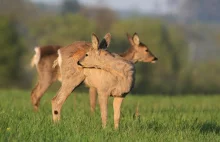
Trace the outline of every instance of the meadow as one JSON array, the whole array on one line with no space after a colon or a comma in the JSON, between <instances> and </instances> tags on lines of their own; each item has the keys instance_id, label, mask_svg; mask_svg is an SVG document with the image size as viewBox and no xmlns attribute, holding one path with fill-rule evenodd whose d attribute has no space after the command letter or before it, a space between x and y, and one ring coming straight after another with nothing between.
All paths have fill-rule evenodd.
<instances>
[{"instance_id":1,"label":"meadow","mask_svg":"<svg viewBox=\"0 0 220 142\"><path fill-rule=\"evenodd\" d=\"M125 99L122 106L122 113L120 126L120 130L113 130L113 120L112 97L109 101L109 111L107 128L102 130L99 106L96 107L96 113L92 115L89 108L89 96L85 93L76 93L76 95L72 94L67 100L62 109L62 118L61 122L57 124L53 124L51 110L51 100L55 93L47 93L42 99L39 113L34 112L30 102L30 91L12 90L0 90L0 141L26 141L30 142L35 141L39 142L44 141L60 141L64 142L73 141L131 141L153 141L157 142L164 141L169 142L178 141L197 141L202 142L213 141L220 141L220 95L213 95L209 96L201 95L172 96L164 95L149 95L141 96L129 94ZM133 116L138 102L140 117L134 119Z\"/></svg>"}]
</instances>

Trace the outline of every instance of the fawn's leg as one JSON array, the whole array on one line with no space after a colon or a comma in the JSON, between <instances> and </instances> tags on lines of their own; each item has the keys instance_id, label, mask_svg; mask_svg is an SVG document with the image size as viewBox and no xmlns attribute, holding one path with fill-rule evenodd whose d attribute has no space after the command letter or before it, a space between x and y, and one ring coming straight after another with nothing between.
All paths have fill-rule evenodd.
<instances>
[{"instance_id":1,"label":"fawn's leg","mask_svg":"<svg viewBox=\"0 0 220 142\"><path fill-rule=\"evenodd\" d=\"M83 67L78 67L77 63L74 59L74 56L72 59L72 56L74 52L71 53L72 55L67 54L60 49L61 50L58 50L59 57L58 55L59 68L60 68L59 72L62 80L62 84L56 96L52 99L51 104L52 102L52 109L53 121L55 122L60 120L60 118L62 106L67 98L75 88L77 86L82 82L85 78L82 68ZM65 48L62 49L65 51ZM78 54L74 54L77 55L78 57Z\"/></svg>"},{"instance_id":2,"label":"fawn's leg","mask_svg":"<svg viewBox=\"0 0 220 142\"><path fill-rule=\"evenodd\" d=\"M37 71L38 75L38 82L34 89L32 90L31 94L31 98L32 104L34 107L35 111L37 111L40 103L40 100L46 91L51 85L51 84L57 80L57 73L58 67L54 69L52 67L53 60L47 60L46 58L36 66Z\"/></svg>"},{"instance_id":3,"label":"fawn's leg","mask_svg":"<svg viewBox=\"0 0 220 142\"><path fill-rule=\"evenodd\" d=\"M52 109L53 121L56 122L60 120L60 117L62 106L67 98L71 93L72 91L76 86L72 85L74 84L62 83L62 85L57 94L52 100L51 103L52 101Z\"/></svg>"},{"instance_id":4,"label":"fawn's leg","mask_svg":"<svg viewBox=\"0 0 220 142\"><path fill-rule=\"evenodd\" d=\"M122 97L114 97L113 103L114 115L114 125L115 129L118 129L120 120L120 110L122 102L124 98Z\"/></svg>"},{"instance_id":5,"label":"fawn's leg","mask_svg":"<svg viewBox=\"0 0 220 142\"><path fill-rule=\"evenodd\" d=\"M96 88L92 87L89 88L90 100L90 107L91 113L94 113L96 105L97 92Z\"/></svg>"},{"instance_id":6,"label":"fawn's leg","mask_svg":"<svg viewBox=\"0 0 220 142\"><path fill-rule=\"evenodd\" d=\"M39 81L35 87L32 91L31 94L31 98L32 104L34 108L35 111L37 111L39 106L41 97L43 96L46 91L53 82L50 80L47 81L43 80L44 81Z\"/></svg>"},{"instance_id":7,"label":"fawn's leg","mask_svg":"<svg viewBox=\"0 0 220 142\"><path fill-rule=\"evenodd\" d=\"M100 108L101 114L102 123L102 127L105 128L107 123L107 114L108 112L107 111L108 97L105 93L99 93L98 96Z\"/></svg>"},{"instance_id":8,"label":"fawn's leg","mask_svg":"<svg viewBox=\"0 0 220 142\"><path fill-rule=\"evenodd\" d=\"M53 121L55 122L60 120L60 117L62 106L67 98L75 88L77 86L84 80L84 75L80 72L76 72L78 73L66 73L67 77L63 78L61 87L58 92L56 96L52 99L52 109Z\"/></svg>"}]
</instances>

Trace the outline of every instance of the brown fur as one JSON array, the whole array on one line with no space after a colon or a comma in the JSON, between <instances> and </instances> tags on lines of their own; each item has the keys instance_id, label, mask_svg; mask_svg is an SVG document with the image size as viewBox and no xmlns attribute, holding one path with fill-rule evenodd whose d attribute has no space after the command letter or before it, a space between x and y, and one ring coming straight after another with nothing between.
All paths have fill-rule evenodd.
<instances>
[{"instance_id":1,"label":"brown fur","mask_svg":"<svg viewBox=\"0 0 220 142\"><path fill-rule=\"evenodd\" d=\"M45 56L57 54L57 50L61 48L61 46L57 45L48 45L46 46L42 46L40 47L41 57L42 58Z\"/></svg>"},{"instance_id":2,"label":"brown fur","mask_svg":"<svg viewBox=\"0 0 220 142\"><path fill-rule=\"evenodd\" d=\"M55 66L54 69L49 67L53 64L53 63L58 55L57 55L56 51L61 47L59 46L44 46L44 47L40 47L40 49L42 48L42 51L46 51L42 53L43 57L41 60L48 60L39 62L39 67L37 67L38 75L38 83L34 89L33 89L31 95L32 101L33 107L34 105L35 110L37 110L39 106L40 99L43 95L43 94L47 89L55 80L59 79L60 82L61 80L61 76L59 68ZM136 33L135 33L132 38L130 35L127 35L128 39L129 43L130 41L131 46L126 52L119 54L119 55L125 59L134 63L139 62L150 62L155 58L153 54L149 51L148 47L143 44L140 41L139 45L135 45L133 39L134 36L137 36L139 38ZM84 48L88 49L89 43L83 42L80 44L84 43L88 45L86 46L81 47L79 42L75 42L75 43L70 45L66 47L65 52L62 53L62 55L66 53L69 55L67 56L71 56L75 59L73 60L78 60L85 52ZM91 112L95 112L96 100L96 90L94 87L90 87L90 106ZM107 40L103 40L100 44L104 43L104 45L107 44L108 47L110 41L109 36L105 36L107 37L103 37ZM58 63L57 59L57 64L55 63L56 66ZM45 83L47 85L44 85L44 81ZM40 76L44 76L45 77L40 77ZM105 43L106 41L109 43Z\"/></svg>"},{"instance_id":3,"label":"brown fur","mask_svg":"<svg viewBox=\"0 0 220 142\"><path fill-rule=\"evenodd\" d=\"M31 100L35 110L37 110L39 105L40 99L47 89L53 82L57 80L59 73L59 67L53 68L52 69L53 61L58 57L57 50L61 48L61 46L54 46L50 45L48 46L44 46L35 48L36 53L38 49L39 53L40 54L36 54L33 58L32 61L36 66L37 71L38 75L38 80L36 85L33 89L31 93ZM38 56L40 57L35 57ZM39 62L38 60L39 58ZM36 60L38 61L35 61Z\"/></svg>"}]
</instances>

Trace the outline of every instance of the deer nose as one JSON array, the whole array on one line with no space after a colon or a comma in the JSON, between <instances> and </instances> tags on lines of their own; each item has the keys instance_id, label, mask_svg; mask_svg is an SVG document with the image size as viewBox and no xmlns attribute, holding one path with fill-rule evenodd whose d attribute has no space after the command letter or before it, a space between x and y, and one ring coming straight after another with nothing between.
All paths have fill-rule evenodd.
<instances>
[{"instance_id":1,"label":"deer nose","mask_svg":"<svg viewBox=\"0 0 220 142\"><path fill-rule=\"evenodd\" d=\"M82 66L82 65L78 60L77 65Z\"/></svg>"},{"instance_id":2,"label":"deer nose","mask_svg":"<svg viewBox=\"0 0 220 142\"><path fill-rule=\"evenodd\" d=\"M153 61L157 61L159 59L156 57L154 57Z\"/></svg>"}]
</instances>

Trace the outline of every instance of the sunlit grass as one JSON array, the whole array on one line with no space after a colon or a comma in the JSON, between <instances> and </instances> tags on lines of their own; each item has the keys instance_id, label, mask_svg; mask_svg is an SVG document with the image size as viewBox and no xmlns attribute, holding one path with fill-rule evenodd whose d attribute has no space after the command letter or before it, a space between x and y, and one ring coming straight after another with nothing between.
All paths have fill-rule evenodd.
<instances>
[{"instance_id":1,"label":"sunlit grass","mask_svg":"<svg viewBox=\"0 0 220 142\"><path fill-rule=\"evenodd\" d=\"M0 137L1 141L84 141L165 141L205 141L220 141L220 96L216 95L208 96L195 96L191 95L187 96L172 96L174 97L160 95L140 96L136 96L128 95L123 103L120 128L117 132L113 128L113 120L112 99L109 99L109 112L107 128L103 130L101 126L100 113L97 105L95 116L90 114L88 94L77 93L75 97L73 93L67 100L63 107L62 114L62 121L58 124L52 124L51 104L51 100L55 93L46 93L45 97L42 97L40 111L37 113L33 112L30 101L30 93L26 91L7 90L9 91L0 91ZM133 117L137 104L139 102L139 107L140 119L134 119Z\"/></svg>"}]
</instances>

